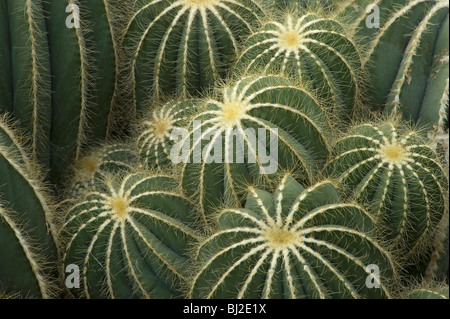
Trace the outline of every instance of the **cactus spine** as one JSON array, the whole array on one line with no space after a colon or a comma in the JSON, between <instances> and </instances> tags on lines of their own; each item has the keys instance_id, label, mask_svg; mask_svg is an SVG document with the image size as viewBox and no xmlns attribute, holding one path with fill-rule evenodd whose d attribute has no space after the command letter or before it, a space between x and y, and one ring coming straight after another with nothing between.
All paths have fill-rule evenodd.
<instances>
[{"instance_id":1,"label":"cactus spine","mask_svg":"<svg viewBox=\"0 0 450 319\"><path fill-rule=\"evenodd\" d=\"M361 63L360 54L355 44L342 23L338 20L313 13L308 13L301 16L297 13L289 13L280 19L267 21L261 30L251 35L246 43L245 48L236 66L237 70L254 71L261 70L265 72L273 73L277 72L294 77L303 83L306 83L317 90L316 95L327 101L329 106L341 112L341 116L350 118L358 101L358 86Z\"/></svg>"},{"instance_id":2,"label":"cactus spine","mask_svg":"<svg viewBox=\"0 0 450 319\"><path fill-rule=\"evenodd\" d=\"M181 101L171 101L152 111L142 118L137 129L138 134L137 139L137 146L141 161L147 167L152 168L156 168L160 170L173 165L170 155L174 143L170 136L175 129L181 129L187 127L192 113L200 102L196 100L183 100Z\"/></svg>"},{"instance_id":3,"label":"cactus spine","mask_svg":"<svg viewBox=\"0 0 450 319\"><path fill-rule=\"evenodd\" d=\"M199 239L199 235L193 228L198 219L193 205L179 193L177 182L171 178L163 176L152 176L147 173L130 173L119 179L105 178L103 183L87 194L83 201L69 208L61 234L66 244L63 259L65 265L74 264L79 265L82 276L81 289L73 289L73 295L89 298L173 298L182 296L181 288L189 270L188 252L192 243Z\"/></svg>"},{"instance_id":4,"label":"cactus spine","mask_svg":"<svg viewBox=\"0 0 450 319\"><path fill-rule=\"evenodd\" d=\"M369 203L371 212L380 217L387 226L388 230L386 237L392 246L407 254L416 254L422 252L422 246L428 243L446 209L446 190L447 186L446 175L437 158L436 154L427 144L417 131L405 128L399 123L388 121L377 125L363 124L354 128L344 137L335 144L335 157L327 164L327 171L339 178L340 182L346 185L360 203Z\"/></svg>"},{"instance_id":5,"label":"cactus spine","mask_svg":"<svg viewBox=\"0 0 450 319\"><path fill-rule=\"evenodd\" d=\"M219 216L219 230L199 246L197 257L199 271L193 282L190 293L193 298L356 298L367 297L378 298L390 296L385 281L392 276L392 265L390 257L371 236L374 222L372 217L357 205L341 203L338 192L330 182L324 181L306 189L287 174L281 181L274 195L257 189L250 189L245 208L225 209ZM377 264L382 272L380 289L367 289L364 279L368 276L366 265Z\"/></svg>"},{"instance_id":6,"label":"cactus spine","mask_svg":"<svg viewBox=\"0 0 450 319\"><path fill-rule=\"evenodd\" d=\"M327 136L329 128L325 113L318 102L306 91L299 88L287 79L279 76L243 77L231 86L223 88L219 99L207 99L193 118L193 126L198 120L199 125L190 131L190 150L183 160L182 175L182 184L187 195L193 197L200 202L202 212L210 216L221 204L233 205L240 204L245 196L247 186L258 184L268 186L277 170L291 170L308 183L314 172L326 159L328 155ZM200 153L203 157L200 163L196 158ZM268 171L274 163L276 171ZM269 132L274 135L267 139ZM268 168L265 174L261 169Z\"/></svg>"},{"instance_id":7,"label":"cactus spine","mask_svg":"<svg viewBox=\"0 0 450 319\"><path fill-rule=\"evenodd\" d=\"M53 238L56 233L54 215L49 205L50 201L35 165L28 156L25 148L10 122L4 116L0 121L0 242L4 243L0 247L0 289L8 293L20 293L23 297L32 298L44 298L55 297L58 293L56 278L57 247Z\"/></svg>"},{"instance_id":8,"label":"cactus spine","mask_svg":"<svg viewBox=\"0 0 450 319\"><path fill-rule=\"evenodd\" d=\"M127 28L125 39L125 48L129 50L130 61L132 70L132 89L135 93L138 110L142 109L147 99L160 94L169 95L177 93L183 96L190 94L197 94L211 87L223 78L229 66L237 56L240 43L258 23L263 11L257 1L251 0L172 0L168 1L152 0L138 0L136 4L136 10Z\"/></svg>"}]
</instances>

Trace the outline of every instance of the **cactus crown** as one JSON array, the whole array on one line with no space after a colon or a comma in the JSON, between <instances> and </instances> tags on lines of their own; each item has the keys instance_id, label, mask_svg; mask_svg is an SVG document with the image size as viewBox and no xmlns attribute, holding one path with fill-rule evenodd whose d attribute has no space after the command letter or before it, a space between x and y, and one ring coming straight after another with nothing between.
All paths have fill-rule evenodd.
<instances>
[{"instance_id":1,"label":"cactus crown","mask_svg":"<svg viewBox=\"0 0 450 319\"><path fill-rule=\"evenodd\" d=\"M376 296L388 295L388 290L385 282L381 284L381 289L373 293L364 288L365 282L361 279L367 276L367 263L376 263L387 277L392 276L391 256L370 236L373 230L373 218L357 205L341 203L339 195L331 182L325 181L305 189L289 175L285 175L274 194L251 188L244 208L232 209L224 209L219 216L219 230L199 246L197 257L200 269L194 279L190 293L194 298L317 298L343 297L356 298L369 295Z\"/></svg>"}]
</instances>

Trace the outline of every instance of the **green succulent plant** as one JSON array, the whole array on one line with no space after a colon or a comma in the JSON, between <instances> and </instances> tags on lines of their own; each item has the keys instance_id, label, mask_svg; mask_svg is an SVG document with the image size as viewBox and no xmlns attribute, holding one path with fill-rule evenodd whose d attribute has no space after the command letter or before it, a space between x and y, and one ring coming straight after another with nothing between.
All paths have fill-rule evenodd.
<instances>
[{"instance_id":1,"label":"green succulent plant","mask_svg":"<svg viewBox=\"0 0 450 319\"><path fill-rule=\"evenodd\" d=\"M330 128L325 112L318 101L305 90L298 87L288 79L280 76L249 76L241 79L230 86L222 88L220 97L213 99L206 99L193 117L189 135L184 136L179 144L190 142L186 152L179 157L182 167L182 185L187 195L200 202L201 210L208 217L223 204L232 205L239 205L245 197L247 186L256 184L268 186L275 175L283 170L291 170L300 176L304 181L309 182L313 177L314 173L326 159L329 153L327 138Z\"/></svg>"},{"instance_id":2,"label":"green succulent plant","mask_svg":"<svg viewBox=\"0 0 450 319\"><path fill-rule=\"evenodd\" d=\"M177 181L169 177L152 175L147 173L128 173L121 178L105 177L102 184L89 191L83 200L68 208L65 221L61 231L61 238L65 244L63 250L63 261L65 266L73 264L79 266L81 277L80 288L71 289L72 294L78 297L93 298L178 298L182 296L183 283L189 274L189 252L191 245L201 237L194 228L198 220L194 205L179 193Z\"/></svg>"},{"instance_id":3,"label":"green succulent plant","mask_svg":"<svg viewBox=\"0 0 450 319\"><path fill-rule=\"evenodd\" d=\"M229 66L237 56L241 42L258 24L263 12L258 0L172 0L168 1L146 0L138 0L135 5L135 11L127 26L124 41L124 45L128 52L132 73L131 85L130 89L134 91L138 110L142 110L145 101L156 95L162 94L167 95L178 94L182 96L201 93L218 83L227 73Z\"/></svg>"},{"instance_id":4,"label":"green succulent plant","mask_svg":"<svg viewBox=\"0 0 450 319\"><path fill-rule=\"evenodd\" d=\"M351 118L355 108L359 101L359 93L361 60L360 53L356 44L348 32L344 23L338 19L310 12L303 14L289 12L279 18L266 21L261 29L251 34L237 63L236 69L248 72L255 72L259 70L263 72L274 73L278 72L293 77L315 89L315 94L326 102L335 111L341 112L341 118Z\"/></svg>"},{"instance_id":5,"label":"green succulent plant","mask_svg":"<svg viewBox=\"0 0 450 319\"><path fill-rule=\"evenodd\" d=\"M50 205L52 201L36 166L30 158L20 136L16 133L17 125L13 125L6 117L0 117L0 243L0 289L7 294L20 293L23 297L32 298L45 298L56 297L59 292L56 269L57 261L57 243L55 239L56 231L53 210Z\"/></svg>"},{"instance_id":6,"label":"green succulent plant","mask_svg":"<svg viewBox=\"0 0 450 319\"><path fill-rule=\"evenodd\" d=\"M423 0L406 1L402 0L392 1L349 1L343 10L345 14L353 17L357 34L367 41L368 48L363 64L367 74L369 74L372 87L370 98L371 103L383 108L386 113L402 114L405 119L416 122L430 130L438 127L444 130L448 129L448 116L449 74L448 58L449 50L448 44L449 34L448 1L438 0L431 1ZM369 4L376 5L380 15L379 28L366 26L366 19L370 19L370 15L374 14L374 10L366 10Z\"/></svg>"},{"instance_id":7,"label":"green succulent plant","mask_svg":"<svg viewBox=\"0 0 450 319\"><path fill-rule=\"evenodd\" d=\"M332 183L325 181L306 189L287 174L281 181L274 194L251 188L244 208L224 209L218 216L218 231L201 244L198 250L197 259L199 270L193 281L190 296L196 298L361 298L363 297L380 298L389 296L389 290L385 281L393 276L392 261L390 256L372 237L374 222L373 217L357 205L342 203L339 195ZM376 264L381 272L382 281L377 289L369 289L365 281L370 274L367 267L370 264Z\"/></svg>"},{"instance_id":8,"label":"green succulent plant","mask_svg":"<svg viewBox=\"0 0 450 319\"><path fill-rule=\"evenodd\" d=\"M355 127L334 145L334 156L327 165L326 169L329 174L339 178L339 182L346 186L358 202L368 204L371 212L376 216L380 217L387 226L386 240L393 246L408 254L420 252L424 243L428 243L444 213L448 209L446 197L447 182L445 172L439 161L438 156L419 132L392 121L387 121L376 124L363 124Z\"/></svg>"}]
</instances>

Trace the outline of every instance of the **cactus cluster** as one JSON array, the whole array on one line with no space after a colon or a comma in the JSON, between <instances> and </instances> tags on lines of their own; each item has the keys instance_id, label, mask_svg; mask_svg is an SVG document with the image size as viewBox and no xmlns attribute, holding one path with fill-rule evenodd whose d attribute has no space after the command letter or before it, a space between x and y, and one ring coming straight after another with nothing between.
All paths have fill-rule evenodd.
<instances>
[{"instance_id":1,"label":"cactus cluster","mask_svg":"<svg viewBox=\"0 0 450 319\"><path fill-rule=\"evenodd\" d=\"M448 2L443 0L339 1L189 0L0 0L0 243L0 298L133 298L358 299L363 298L448 299L449 262L448 147Z\"/></svg>"}]
</instances>

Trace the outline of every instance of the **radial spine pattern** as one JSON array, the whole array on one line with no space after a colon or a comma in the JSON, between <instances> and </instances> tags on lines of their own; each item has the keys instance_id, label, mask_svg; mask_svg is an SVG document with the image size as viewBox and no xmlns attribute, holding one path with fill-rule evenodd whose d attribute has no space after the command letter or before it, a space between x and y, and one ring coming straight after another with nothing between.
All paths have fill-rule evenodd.
<instances>
[{"instance_id":1,"label":"radial spine pattern","mask_svg":"<svg viewBox=\"0 0 450 319\"><path fill-rule=\"evenodd\" d=\"M170 136L175 129L183 129L188 125L191 114L200 101L192 100L185 101L172 101L165 104L161 107L151 112L141 120L137 129L138 133L137 142L137 146L140 158L143 164L150 168L156 168L161 170L165 167L171 166L173 163L170 157L170 153L174 143Z\"/></svg>"},{"instance_id":2,"label":"radial spine pattern","mask_svg":"<svg viewBox=\"0 0 450 319\"><path fill-rule=\"evenodd\" d=\"M312 13L306 14L302 16L290 13L282 17L283 21L273 20L266 22L261 30L251 35L246 44L245 49L238 62L237 69L242 69L246 71L280 72L283 74L292 76L303 83L310 83L312 88L316 89L319 96L324 99L334 108L343 107L342 112L346 117L351 116L357 101L359 76L361 63L360 55L356 46L341 22L332 18L322 17Z\"/></svg>"},{"instance_id":3,"label":"radial spine pattern","mask_svg":"<svg viewBox=\"0 0 450 319\"><path fill-rule=\"evenodd\" d=\"M135 90L138 109L146 99L155 94L169 94L178 93L185 96L189 93L198 93L212 86L225 75L225 71L234 61L238 53L240 43L258 24L262 11L257 1L251 0L141 0L136 2L136 11L127 28L125 39L125 44L129 51L133 76L131 82Z\"/></svg>"},{"instance_id":4,"label":"radial spine pattern","mask_svg":"<svg viewBox=\"0 0 450 319\"><path fill-rule=\"evenodd\" d=\"M335 174L343 184L347 186L359 202L369 204L370 210L386 224L388 231L386 238L393 247L408 253L419 252L422 244L429 242L430 237L434 232L446 209L446 195L447 182L445 173L439 162L436 154L419 135L418 131L402 129L399 123L391 122L383 122L378 125L372 124L364 124L356 127L335 145L335 156L327 166L327 171L331 174Z\"/></svg>"},{"instance_id":5,"label":"radial spine pattern","mask_svg":"<svg viewBox=\"0 0 450 319\"><path fill-rule=\"evenodd\" d=\"M392 264L388 255L369 234L373 229L373 218L357 205L341 203L339 195L333 185L328 180L305 189L290 176L286 175L273 195L257 189L250 189L245 208L233 209L225 209L219 216L219 231L200 245L197 257L199 268L198 274L194 279L190 293L193 298L269 298L273 299L286 298L362 298L367 297L378 298L388 296L386 283L392 274ZM367 267L370 263L377 266L381 272L381 281L377 289L369 289L365 282L370 273Z\"/></svg>"},{"instance_id":6,"label":"radial spine pattern","mask_svg":"<svg viewBox=\"0 0 450 319\"><path fill-rule=\"evenodd\" d=\"M324 163L328 155L327 135L329 131L329 125L325 112L317 101L306 91L293 85L288 79L279 76L243 77L231 86L222 89L221 96L216 99L208 99L193 118L189 137L191 142L189 152L182 158L185 162L182 169L183 187L188 195L198 199L204 214L210 215L225 202L228 205L240 205L245 195L247 186L257 184L267 186L273 184L273 176L285 170L295 171L303 181L309 182L317 168Z\"/></svg>"},{"instance_id":7,"label":"radial spine pattern","mask_svg":"<svg viewBox=\"0 0 450 319\"><path fill-rule=\"evenodd\" d=\"M90 298L173 298L182 296L181 286L188 273L190 265L188 254L191 244L200 237L192 228L197 219L194 206L177 191L178 183L171 178L163 176L152 176L142 173L135 173L118 180L105 179L103 186L88 194L84 200L70 208L61 234L66 244L63 259L65 265L74 264L79 267L81 286L70 291L75 295Z\"/></svg>"}]
</instances>

